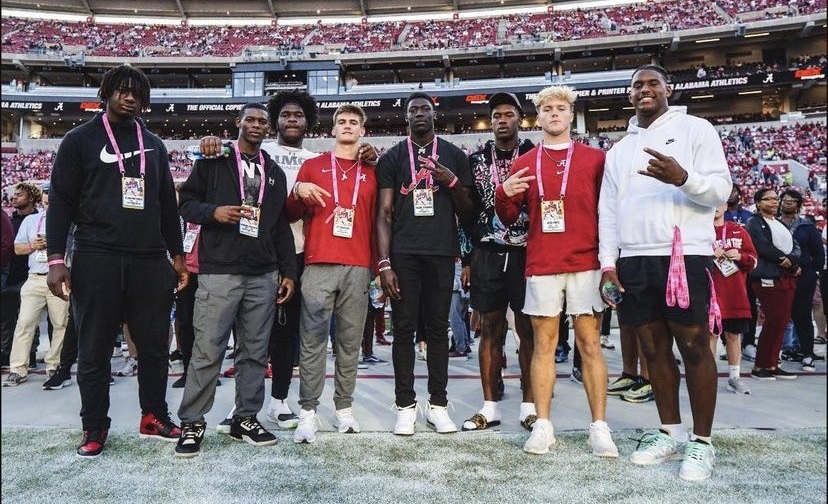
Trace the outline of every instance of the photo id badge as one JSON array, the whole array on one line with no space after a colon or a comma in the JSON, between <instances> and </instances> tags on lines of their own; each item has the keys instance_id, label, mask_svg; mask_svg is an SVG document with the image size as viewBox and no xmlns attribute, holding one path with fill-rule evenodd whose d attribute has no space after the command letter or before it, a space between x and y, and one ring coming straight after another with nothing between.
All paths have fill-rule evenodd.
<instances>
[{"instance_id":1,"label":"photo id badge","mask_svg":"<svg viewBox=\"0 0 828 504\"><path fill-rule=\"evenodd\" d=\"M183 241L183 248L186 254L192 252L200 231L200 225L192 225L188 224L186 232Z\"/></svg>"},{"instance_id":2,"label":"photo id badge","mask_svg":"<svg viewBox=\"0 0 828 504\"><path fill-rule=\"evenodd\" d=\"M541 201L542 232L547 233L557 233L565 231L564 210L564 205L563 200L552 200L550 201Z\"/></svg>"},{"instance_id":3,"label":"photo id badge","mask_svg":"<svg viewBox=\"0 0 828 504\"><path fill-rule=\"evenodd\" d=\"M35 251L34 256L35 261L44 263L47 262L47 250L43 249L40 249Z\"/></svg>"},{"instance_id":4,"label":"photo id badge","mask_svg":"<svg viewBox=\"0 0 828 504\"><path fill-rule=\"evenodd\" d=\"M349 209L338 207L334 210L333 229L333 235L339 237L348 238L352 238L353 234L354 220L354 209Z\"/></svg>"},{"instance_id":5,"label":"photo id badge","mask_svg":"<svg viewBox=\"0 0 828 504\"><path fill-rule=\"evenodd\" d=\"M738 271L738 266L730 259L726 257L722 257L715 260L714 262L716 266L720 271L724 277L728 277L732 275Z\"/></svg>"},{"instance_id":6,"label":"photo id badge","mask_svg":"<svg viewBox=\"0 0 828 504\"><path fill-rule=\"evenodd\" d=\"M144 209L145 191L145 184L143 178L133 177L122 177L122 204L123 208L132 209Z\"/></svg>"},{"instance_id":7,"label":"photo id badge","mask_svg":"<svg viewBox=\"0 0 828 504\"><path fill-rule=\"evenodd\" d=\"M242 212L243 216L240 220L239 225L239 230L240 234L256 238L258 237L260 216L260 208L247 205L242 205Z\"/></svg>"},{"instance_id":8,"label":"photo id badge","mask_svg":"<svg viewBox=\"0 0 828 504\"><path fill-rule=\"evenodd\" d=\"M413 191L414 203L414 216L434 216L434 200L433 191L429 188L425 189L416 189Z\"/></svg>"}]
</instances>

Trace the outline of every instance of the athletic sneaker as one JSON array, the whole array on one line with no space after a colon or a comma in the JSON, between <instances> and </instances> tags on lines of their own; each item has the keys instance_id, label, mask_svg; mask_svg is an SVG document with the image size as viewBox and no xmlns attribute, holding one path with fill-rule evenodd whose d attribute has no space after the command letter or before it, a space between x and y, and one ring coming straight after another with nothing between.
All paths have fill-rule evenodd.
<instances>
[{"instance_id":1,"label":"athletic sneaker","mask_svg":"<svg viewBox=\"0 0 828 504\"><path fill-rule=\"evenodd\" d=\"M41 387L45 390L58 390L71 385L72 383L71 375L69 369L62 367L58 367L58 368Z\"/></svg>"},{"instance_id":2,"label":"athletic sneaker","mask_svg":"<svg viewBox=\"0 0 828 504\"><path fill-rule=\"evenodd\" d=\"M15 387L24 382L28 380L28 375L21 375L17 373L10 373L7 378L2 384L3 387Z\"/></svg>"},{"instance_id":3,"label":"athletic sneaker","mask_svg":"<svg viewBox=\"0 0 828 504\"><path fill-rule=\"evenodd\" d=\"M203 422L183 422L181 428L181 434L174 450L175 457L180 458L191 458L200 455L200 446L203 440L207 425Z\"/></svg>"},{"instance_id":4,"label":"athletic sneaker","mask_svg":"<svg viewBox=\"0 0 828 504\"><path fill-rule=\"evenodd\" d=\"M525 443L523 449L525 452L540 455L548 453L549 447L556 443L553 426L548 419L539 419L534 422L530 436Z\"/></svg>"},{"instance_id":5,"label":"athletic sneaker","mask_svg":"<svg viewBox=\"0 0 828 504\"><path fill-rule=\"evenodd\" d=\"M615 345L609 340L609 336L607 335L601 335L600 338L600 344L602 348L610 350L615 350Z\"/></svg>"},{"instance_id":6,"label":"athletic sneaker","mask_svg":"<svg viewBox=\"0 0 828 504\"><path fill-rule=\"evenodd\" d=\"M357 369L360 370L368 369L368 364L364 363L360 360L361 361L357 361Z\"/></svg>"},{"instance_id":7,"label":"athletic sneaker","mask_svg":"<svg viewBox=\"0 0 828 504\"><path fill-rule=\"evenodd\" d=\"M607 387L607 395L621 395L635 385L637 377L626 373L622 373L620 377L611 383Z\"/></svg>"},{"instance_id":8,"label":"athletic sneaker","mask_svg":"<svg viewBox=\"0 0 828 504\"><path fill-rule=\"evenodd\" d=\"M592 450L593 455L600 457L617 458L619 455L618 449L613 440L611 435L612 431L605 422L595 422L590 424L589 431L588 445Z\"/></svg>"},{"instance_id":9,"label":"athletic sneaker","mask_svg":"<svg viewBox=\"0 0 828 504\"><path fill-rule=\"evenodd\" d=\"M417 415L417 405L415 403L403 409L395 404L394 407L397 411L397 416L393 432L395 435L406 436L410 436L414 434Z\"/></svg>"},{"instance_id":10,"label":"athletic sneaker","mask_svg":"<svg viewBox=\"0 0 828 504\"><path fill-rule=\"evenodd\" d=\"M580 368L573 367L570 376L570 381L571 381L578 384L583 384L582 372Z\"/></svg>"},{"instance_id":11,"label":"athletic sneaker","mask_svg":"<svg viewBox=\"0 0 828 504\"><path fill-rule=\"evenodd\" d=\"M231 411L231 416L227 417L218 424L216 428L217 433L222 434L229 435L231 431L231 427L233 422L232 413Z\"/></svg>"},{"instance_id":12,"label":"athletic sneaker","mask_svg":"<svg viewBox=\"0 0 828 504\"><path fill-rule=\"evenodd\" d=\"M448 413L448 406L442 406L432 405L429 401L426 413L426 422L428 426L432 428L438 433L444 434L457 432L457 426L451 419Z\"/></svg>"},{"instance_id":13,"label":"athletic sneaker","mask_svg":"<svg viewBox=\"0 0 828 504\"><path fill-rule=\"evenodd\" d=\"M802 359L802 371L808 372L812 372L815 371L815 366L813 357L806 357Z\"/></svg>"},{"instance_id":14,"label":"athletic sneaker","mask_svg":"<svg viewBox=\"0 0 828 504\"><path fill-rule=\"evenodd\" d=\"M276 424L279 428L286 429L293 429L297 428L299 421L298 416L291 411L287 403L283 402L275 403L275 405L272 401L268 407L267 416L268 420Z\"/></svg>"},{"instance_id":15,"label":"athletic sneaker","mask_svg":"<svg viewBox=\"0 0 828 504\"><path fill-rule=\"evenodd\" d=\"M353 411L351 407L338 410L335 411L336 425L340 433L360 433L360 427L353 414Z\"/></svg>"},{"instance_id":16,"label":"athletic sneaker","mask_svg":"<svg viewBox=\"0 0 828 504\"><path fill-rule=\"evenodd\" d=\"M85 458L96 458L102 453L108 433L108 429L84 429L83 434L83 439L76 452L78 457Z\"/></svg>"},{"instance_id":17,"label":"athletic sneaker","mask_svg":"<svg viewBox=\"0 0 828 504\"><path fill-rule=\"evenodd\" d=\"M792 380L797 378L796 374L788 372L783 369L779 367L776 369L770 372L778 379Z\"/></svg>"},{"instance_id":18,"label":"athletic sneaker","mask_svg":"<svg viewBox=\"0 0 828 504\"><path fill-rule=\"evenodd\" d=\"M422 361L426 361L427 359L427 352L424 350L418 350L417 355L417 359Z\"/></svg>"},{"instance_id":19,"label":"athletic sneaker","mask_svg":"<svg viewBox=\"0 0 828 504\"><path fill-rule=\"evenodd\" d=\"M569 351L564 347L558 346L555 353L555 363L563 363L568 361Z\"/></svg>"},{"instance_id":20,"label":"athletic sneaker","mask_svg":"<svg viewBox=\"0 0 828 504\"><path fill-rule=\"evenodd\" d=\"M125 359L123 367L116 372L116 375L120 377L135 376L137 373L137 359L130 356Z\"/></svg>"},{"instance_id":21,"label":"athletic sneaker","mask_svg":"<svg viewBox=\"0 0 828 504\"><path fill-rule=\"evenodd\" d=\"M732 378L728 380L727 390L734 393L739 394L751 394L751 390L746 386L741 378Z\"/></svg>"},{"instance_id":22,"label":"athletic sneaker","mask_svg":"<svg viewBox=\"0 0 828 504\"><path fill-rule=\"evenodd\" d=\"M246 442L256 446L271 446L277 444L277 438L263 427L254 414L248 417L234 417L233 421L231 425L230 437L237 440Z\"/></svg>"},{"instance_id":23,"label":"athletic sneaker","mask_svg":"<svg viewBox=\"0 0 828 504\"><path fill-rule=\"evenodd\" d=\"M149 413L142 416L139 429L140 437L175 442L181 437L181 429L170 420L169 415L160 417L153 413Z\"/></svg>"},{"instance_id":24,"label":"athletic sneaker","mask_svg":"<svg viewBox=\"0 0 828 504\"><path fill-rule=\"evenodd\" d=\"M776 380L776 377L772 371L765 369L752 369L751 372L751 376L756 379L768 381Z\"/></svg>"},{"instance_id":25,"label":"athletic sneaker","mask_svg":"<svg viewBox=\"0 0 828 504\"><path fill-rule=\"evenodd\" d=\"M801 362L805 356L798 350L789 350L785 351L782 351L780 356L782 361L793 362Z\"/></svg>"},{"instance_id":26,"label":"athletic sneaker","mask_svg":"<svg viewBox=\"0 0 828 504\"><path fill-rule=\"evenodd\" d=\"M449 353L448 355L449 359L457 359L468 360L470 356L466 353L455 350L450 352Z\"/></svg>"},{"instance_id":27,"label":"athletic sneaker","mask_svg":"<svg viewBox=\"0 0 828 504\"><path fill-rule=\"evenodd\" d=\"M318 427L318 420L315 411L309 410L301 409L298 416L298 425L294 433L294 443L313 443L316 439L316 434Z\"/></svg>"},{"instance_id":28,"label":"athletic sneaker","mask_svg":"<svg viewBox=\"0 0 828 504\"><path fill-rule=\"evenodd\" d=\"M682 480L694 482L706 480L712 475L712 471L715 463L715 452L713 446L700 440L695 440L687 443L679 472L679 476Z\"/></svg>"},{"instance_id":29,"label":"athletic sneaker","mask_svg":"<svg viewBox=\"0 0 828 504\"><path fill-rule=\"evenodd\" d=\"M645 434L639 441L638 447L630 456L630 461L636 465L643 466L656 465L671 460L677 460L682 458L681 450L683 449L682 443L674 439L665 432L659 430L655 432Z\"/></svg>"},{"instance_id":30,"label":"athletic sneaker","mask_svg":"<svg viewBox=\"0 0 828 504\"><path fill-rule=\"evenodd\" d=\"M379 358L374 355L367 355L369 356L364 356L361 361L363 364L372 365L380 364L380 365L389 363L387 361Z\"/></svg>"},{"instance_id":31,"label":"athletic sneaker","mask_svg":"<svg viewBox=\"0 0 828 504\"><path fill-rule=\"evenodd\" d=\"M648 402L649 401L654 400L654 395L650 381L646 379L638 377L635 385L621 395L621 399L627 402L638 403Z\"/></svg>"},{"instance_id":32,"label":"athletic sneaker","mask_svg":"<svg viewBox=\"0 0 828 504\"><path fill-rule=\"evenodd\" d=\"M757 350L755 345L750 344L745 346L742 350L742 357L746 360L751 362L755 362Z\"/></svg>"}]
</instances>

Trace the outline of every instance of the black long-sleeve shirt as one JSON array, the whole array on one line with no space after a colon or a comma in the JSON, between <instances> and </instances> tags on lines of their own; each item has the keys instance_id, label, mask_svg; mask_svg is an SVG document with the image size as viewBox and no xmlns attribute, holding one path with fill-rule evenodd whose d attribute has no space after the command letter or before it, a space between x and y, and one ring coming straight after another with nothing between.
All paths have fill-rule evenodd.
<instances>
[{"instance_id":1,"label":"black long-sleeve shirt","mask_svg":"<svg viewBox=\"0 0 828 504\"><path fill-rule=\"evenodd\" d=\"M75 250L79 252L101 252L143 255L163 254L165 250L172 256L183 254L175 191L167 151L161 139L149 131L140 123L146 160L144 210L130 209L122 207L122 178L114 151L103 125L102 114L98 114L91 120L71 130L61 142L53 167L50 186L50 210L46 225L48 254L63 254L71 222L77 225L75 236ZM140 153L135 124L123 124L111 122L113 134L124 157L125 175L129 177L140 177Z\"/></svg>"}]
</instances>

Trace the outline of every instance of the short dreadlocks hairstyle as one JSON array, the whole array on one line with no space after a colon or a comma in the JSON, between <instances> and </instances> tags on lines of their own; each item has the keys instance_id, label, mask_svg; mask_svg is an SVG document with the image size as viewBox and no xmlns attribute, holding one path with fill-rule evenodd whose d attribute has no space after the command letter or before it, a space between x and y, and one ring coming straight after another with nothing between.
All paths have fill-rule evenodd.
<instances>
[{"instance_id":1,"label":"short dreadlocks hairstyle","mask_svg":"<svg viewBox=\"0 0 828 504\"><path fill-rule=\"evenodd\" d=\"M128 65L123 65L118 67L112 68L105 73L100 87L98 93L101 102L105 105L115 92L123 90L129 90L140 104L141 111L146 110L150 104L150 83L147 77L141 70Z\"/></svg>"},{"instance_id":2,"label":"short dreadlocks hairstyle","mask_svg":"<svg viewBox=\"0 0 828 504\"><path fill-rule=\"evenodd\" d=\"M308 132L316 125L318 118L317 100L305 91L297 90L288 90L279 92L269 99L267 108L271 124L278 125L278 118L282 108L287 104L292 103L299 105L302 109L305 115Z\"/></svg>"}]
</instances>

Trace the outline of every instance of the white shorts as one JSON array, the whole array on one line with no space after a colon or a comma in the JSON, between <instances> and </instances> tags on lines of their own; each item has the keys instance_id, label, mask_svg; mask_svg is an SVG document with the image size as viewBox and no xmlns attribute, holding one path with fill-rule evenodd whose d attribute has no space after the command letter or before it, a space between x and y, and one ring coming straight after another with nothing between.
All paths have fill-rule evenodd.
<instances>
[{"instance_id":1,"label":"white shorts","mask_svg":"<svg viewBox=\"0 0 828 504\"><path fill-rule=\"evenodd\" d=\"M546 316L551 317L559 315L563 309L564 299L566 303L566 315L581 315L604 311L605 305L599 293L599 287L601 276L601 270L590 270L579 272L550 275L532 276L527 278L525 302L523 309L524 313L531 316Z\"/></svg>"}]
</instances>

